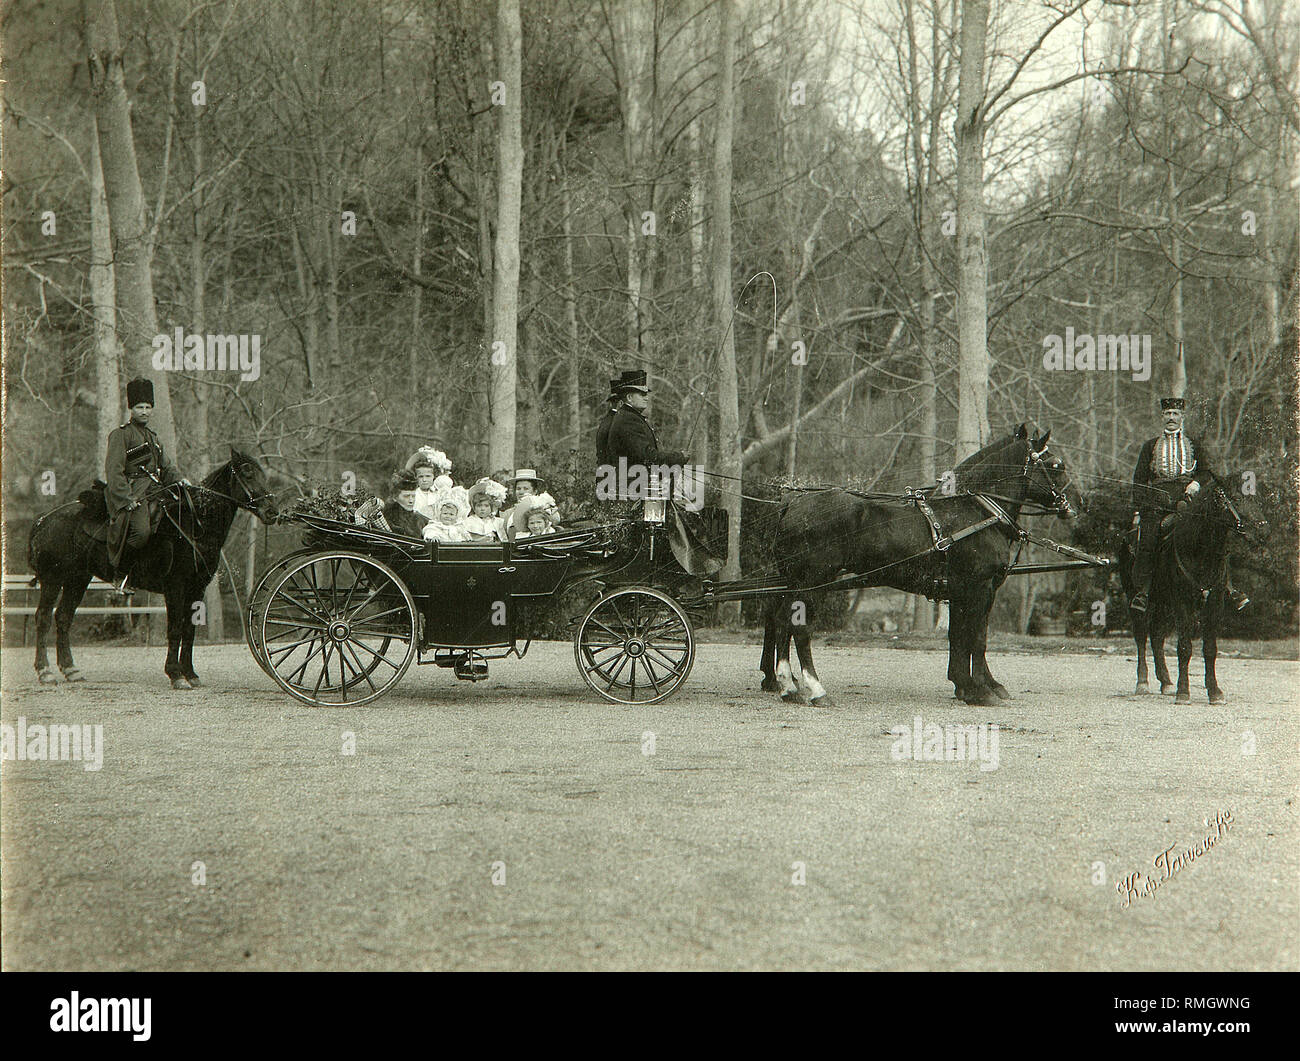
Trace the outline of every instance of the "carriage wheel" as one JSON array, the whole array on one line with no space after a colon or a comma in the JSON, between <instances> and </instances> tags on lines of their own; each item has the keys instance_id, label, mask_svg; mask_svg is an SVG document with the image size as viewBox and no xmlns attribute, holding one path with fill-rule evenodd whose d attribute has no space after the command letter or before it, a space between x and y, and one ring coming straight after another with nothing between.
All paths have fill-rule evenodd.
<instances>
[{"instance_id":1,"label":"carriage wheel","mask_svg":"<svg viewBox=\"0 0 1300 1061\"><path fill-rule=\"evenodd\" d=\"M691 623L685 611L670 596L650 587L631 587L610 592L590 607L579 622L574 642L577 667L590 688L608 701L625 704L652 704L668 699L685 680L693 664L695 645Z\"/></svg>"},{"instance_id":2,"label":"carriage wheel","mask_svg":"<svg viewBox=\"0 0 1300 1061\"><path fill-rule=\"evenodd\" d=\"M316 552L287 565L272 585L261 608L260 637L271 677L292 696L314 706L356 706L373 701L393 687L407 670L416 653L419 626L415 601L402 580L385 564L355 552Z\"/></svg>"},{"instance_id":3,"label":"carriage wheel","mask_svg":"<svg viewBox=\"0 0 1300 1061\"><path fill-rule=\"evenodd\" d=\"M317 550L299 549L280 560L265 572L250 597L245 614L246 640L251 653L262 669L269 676L273 675L262 639L262 624L264 609L271 596L271 591L286 569L305 556L311 555Z\"/></svg>"},{"instance_id":4,"label":"carriage wheel","mask_svg":"<svg viewBox=\"0 0 1300 1061\"><path fill-rule=\"evenodd\" d=\"M272 566L262 577L252 595L246 611L246 639L252 654L263 671L270 677L274 676L262 636L265 609L272 596L272 591L285 571L304 557L317 554L318 550L308 548L295 551ZM362 672L345 683L348 688L364 681L365 675L374 673L381 665L381 661L388 652L390 638L386 637L377 650L376 656L369 660ZM282 640L288 639L288 629L275 627L272 631L286 635ZM301 628L304 632L295 636L307 637L307 628Z\"/></svg>"}]
</instances>

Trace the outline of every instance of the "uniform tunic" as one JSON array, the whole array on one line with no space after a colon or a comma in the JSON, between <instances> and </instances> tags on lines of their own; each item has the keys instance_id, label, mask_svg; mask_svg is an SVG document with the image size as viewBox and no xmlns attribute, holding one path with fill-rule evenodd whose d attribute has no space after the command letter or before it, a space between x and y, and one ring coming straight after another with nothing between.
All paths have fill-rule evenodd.
<instances>
[{"instance_id":1,"label":"uniform tunic","mask_svg":"<svg viewBox=\"0 0 1300 1061\"><path fill-rule=\"evenodd\" d=\"M660 449L657 437L652 427L643 415L637 410L625 405L617 411L612 421L608 437L607 452L609 459L606 463L617 466L619 458L626 458L628 466L681 465L686 463L687 457L683 452Z\"/></svg>"},{"instance_id":2,"label":"uniform tunic","mask_svg":"<svg viewBox=\"0 0 1300 1061\"><path fill-rule=\"evenodd\" d=\"M1171 510L1193 479L1205 487L1213 476L1207 450L1199 440L1179 431L1148 440L1141 449L1133 477L1132 502L1134 511L1140 513L1145 524L1149 513L1157 521Z\"/></svg>"},{"instance_id":3,"label":"uniform tunic","mask_svg":"<svg viewBox=\"0 0 1300 1061\"><path fill-rule=\"evenodd\" d=\"M115 564L120 560L123 548L138 549L149 539L157 504L144 502L147 491L158 483L169 485L183 478L166 456L155 432L148 427L133 420L109 432L105 468L105 498L110 518L110 551ZM139 506L131 510L131 504L140 502Z\"/></svg>"},{"instance_id":4,"label":"uniform tunic","mask_svg":"<svg viewBox=\"0 0 1300 1061\"><path fill-rule=\"evenodd\" d=\"M615 463L609 459L609 436L616 413L615 408L608 408L596 426L596 443L595 447L596 463L598 467L604 465Z\"/></svg>"}]
</instances>

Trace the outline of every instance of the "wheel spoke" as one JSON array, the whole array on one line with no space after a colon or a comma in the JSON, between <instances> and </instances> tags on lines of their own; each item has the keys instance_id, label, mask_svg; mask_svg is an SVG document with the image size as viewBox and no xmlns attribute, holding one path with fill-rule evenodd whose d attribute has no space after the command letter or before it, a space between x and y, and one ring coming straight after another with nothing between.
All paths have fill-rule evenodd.
<instances>
[{"instance_id":1,"label":"wheel spoke","mask_svg":"<svg viewBox=\"0 0 1300 1061\"><path fill-rule=\"evenodd\" d=\"M370 687L372 691L377 693L378 690L370 676L370 671L363 666L350 641L344 643L360 670L360 674Z\"/></svg>"},{"instance_id":2,"label":"wheel spoke","mask_svg":"<svg viewBox=\"0 0 1300 1061\"><path fill-rule=\"evenodd\" d=\"M395 670L398 670L398 665L390 660L385 656L377 652L361 641L354 638L352 643L356 646L363 649L380 662L386 663Z\"/></svg>"},{"instance_id":3,"label":"wheel spoke","mask_svg":"<svg viewBox=\"0 0 1300 1061\"><path fill-rule=\"evenodd\" d=\"M313 634L311 637L301 639L287 645L277 646L273 649L269 649L266 653L269 658L288 653L304 644L310 643L319 639Z\"/></svg>"},{"instance_id":4,"label":"wheel spoke","mask_svg":"<svg viewBox=\"0 0 1300 1061\"><path fill-rule=\"evenodd\" d=\"M323 665L312 693L313 698L318 696L322 682L324 681L328 674L330 655L332 648L331 644L327 643L324 645L323 660Z\"/></svg>"},{"instance_id":5,"label":"wheel spoke","mask_svg":"<svg viewBox=\"0 0 1300 1061\"><path fill-rule=\"evenodd\" d=\"M300 677L305 676L305 672L307 667L317 652L317 647L315 643L299 668L291 675L286 679L289 684L298 684ZM319 647L323 650L325 646L325 640L319 639Z\"/></svg>"}]
</instances>

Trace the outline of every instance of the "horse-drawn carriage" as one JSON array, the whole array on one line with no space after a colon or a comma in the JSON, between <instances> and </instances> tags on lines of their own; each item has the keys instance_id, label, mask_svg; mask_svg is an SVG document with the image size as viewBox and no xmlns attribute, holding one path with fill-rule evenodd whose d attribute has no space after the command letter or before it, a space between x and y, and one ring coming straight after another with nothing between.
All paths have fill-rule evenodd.
<instances>
[{"instance_id":1,"label":"horse-drawn carriage","mask_svg":"<svg viewBox=\"0 0 1300 1061\"><path fill-rule=\"evenodd\" d=\"M246 625L250 648L265 672L286 692L313 706L355 706L375 700L396 685L413 662L452 669L459 679L474 681L487 676L487 661L526 654L538 607L557 597L582 600L573 635L575 659L584 682L603 699L625 704L655 703L670 697L688 676L696 654L691 615L673 595L689 578L672 556L669 502L660 500L638 505L638 517L587 523L571 529L514 542L454 543L425 542L316 515L296 514L286 517L305 526L305 548L282 559L265 574L250 601Z\"/></svg>"},{"instance_id":2,"label":"horse-drawn carriage","mask_svg":"<svg viewBox=\"0 0 1300 1061\"><path fill-rule=\"evenodd\" d=\"M946 498L928 490L877 496L831 487L778 503L774 534L780 555L774 575L714 583L696 561L696 538L673 501L661 498L615 506L616 516L525 540L484 544L425 542L317 515L297 513L284 517L305 527L305 548L281 560L265 574L249 603L246 626L250 648L265 672L286 692L313 706L355 706L373 701L395 686L413 662L451 668L461 680L485 678L488 660L525 654L536 625L527 621L537 604L560 598L574 607L574 658L583 681L601 697L620 704L658 703L672 695L689 675L695 656L694 620L710 605L760 596L769 600L762 664L764 687L794 698L788 655L791 636L800 651L802 677L818 703L826 698L812 666L806 628L791 629L788 602L824 591L886 585L951 601L961 612L962 639L951 643L949 676L961 695L972 698L1006 692L986 673L982 634L997 586L1011 571L1054 570L1107 562L1022 530L1016 518L1025 503L1067 515L1064 466L1047 452L1047 435L1034 439L1023 429L961 466L978 491ZM1034 541L1069 557L1053 564L1019 564L1019 547ZM725 513L706 509L704 541L726 542ZM847 531L828 544L826 514L839 508ZM803 516L810 503L819 513L815 520Z\"/></svg>"}]
</instances>

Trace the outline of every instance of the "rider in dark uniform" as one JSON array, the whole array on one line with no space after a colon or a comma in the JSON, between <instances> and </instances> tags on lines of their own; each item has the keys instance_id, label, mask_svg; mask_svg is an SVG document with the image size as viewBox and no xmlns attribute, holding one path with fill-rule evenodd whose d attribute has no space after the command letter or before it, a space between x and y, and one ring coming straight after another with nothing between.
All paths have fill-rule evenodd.
<instances>
[{"instance_id":1,"label":"rider in dark uniform","mask_svg":"<svg viewBox=\"0 0 1300 1061\"><path fill-rule=\"evenodd\" d=\"M1138 534L1134 571L1134 584L1137 591L1129 606L1134 610L1145 611L1148 606L1155 559L1162 522L1186 501L1213 483L1214 475L1208 450L1200 440L1186 433L1183 428L1185 401L1182 397L1169 397L1160 400L1165 429L1159 437L1147 440L1142 447L1134 473L1132 490L1133 526ZM1248 603L1248 598L1231 587L1230 580L1226 588L1229 599L1239 610Z\"/></svg>"},{"instance_id":2,"label":"rider in dark uniform","mask_svg":"<svg viewBox=\"0 0 1300 1061\"><path fill-rule=\"evenodd\" d=\"M161 511L158 502L146 497L150 489L161 484L188 483L165 454L156 434L148 426L154 407L153 383L145 378L136 378L127 383L127 404L130 410L130 421L109 433L105 469L105 498L110 520L109 555L119 576L118 590L127 592L127 581L133 561L152 534Z\"/></svg>"}]
</instances>

